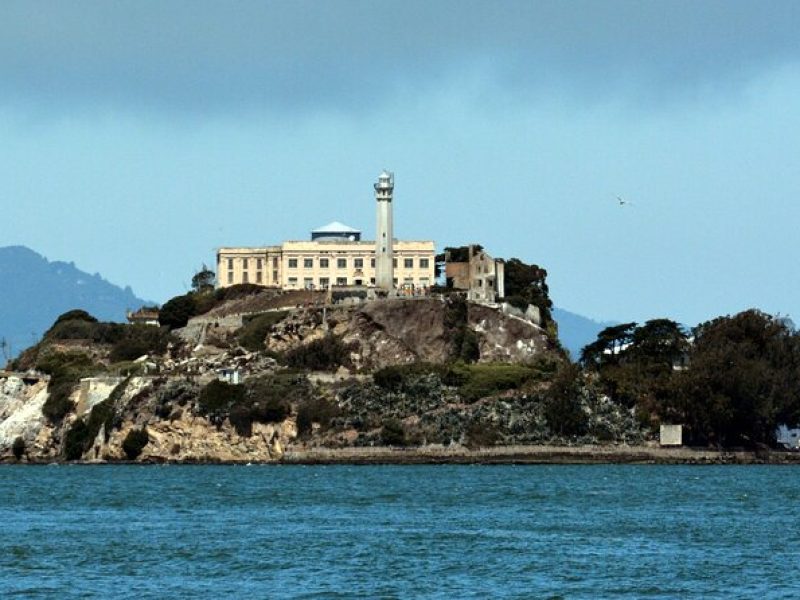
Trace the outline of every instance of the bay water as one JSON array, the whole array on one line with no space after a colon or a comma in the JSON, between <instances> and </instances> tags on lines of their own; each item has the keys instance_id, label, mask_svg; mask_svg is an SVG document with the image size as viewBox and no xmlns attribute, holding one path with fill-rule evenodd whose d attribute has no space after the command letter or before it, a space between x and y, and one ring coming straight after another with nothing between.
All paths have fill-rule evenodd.
<instances>
[{"instance_id":1,"label":"bay water","mask_svg":"<svg viewBox=\"0 0 800 600\"><path fill-rule=\"evenodd\" d=\"M690 598L790 598L800 596L800 470L778 466L658 466L630 465L555 466L95 466L60 465L0 467L0 598Z\"/></svg>"}]
</instances>

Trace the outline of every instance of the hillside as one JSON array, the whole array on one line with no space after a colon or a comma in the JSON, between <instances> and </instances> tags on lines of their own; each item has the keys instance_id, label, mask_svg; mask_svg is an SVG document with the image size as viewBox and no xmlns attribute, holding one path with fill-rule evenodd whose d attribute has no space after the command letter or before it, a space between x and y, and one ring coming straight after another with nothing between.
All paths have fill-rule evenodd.
<instances>
[{"instance_id":1,"label":"hillside","mask_svg":"<svg viewBox=\"0 0 800 600\"><path fill-rule=\"evenodd\" d=\"M33 343L52 323L57 316L73 308L83 308L101 320L110 321L124 321L126 309L136 309L147 303L135 295L129 287L121 288L105 280L98 274L91 275L78 269L73 263L50 261L25 246L0 247L0 279L3 283L3 290L0 296L0 340L4 337L14 355Z\"/></svg>"},{"instance_id":2,"label":"hillside","mask_svg":"<svg viewBox=\"0 0 800 600\"><path fill-rule=\"evenodd\" d=\"M540 327L528 321L457 297L385 300L342 306L299 305L289 296L292 306L269 307L262 313L231 313L231 308L244 308L243 298L229 299L170 333L165 328L100 323L79 310L60 317L40 343L26 351L14 365L18 373L0 373L0 459L9 461L15 452L31 461L73 460L220 461L270 461L307 448L370 448L376 446L450 448L611 439L641 441L642 432L628 411L588 392L567 407L547 392L564 359ZM254 292L246 308L277 301L266 292Z\"/></svg>"}]
</instances>

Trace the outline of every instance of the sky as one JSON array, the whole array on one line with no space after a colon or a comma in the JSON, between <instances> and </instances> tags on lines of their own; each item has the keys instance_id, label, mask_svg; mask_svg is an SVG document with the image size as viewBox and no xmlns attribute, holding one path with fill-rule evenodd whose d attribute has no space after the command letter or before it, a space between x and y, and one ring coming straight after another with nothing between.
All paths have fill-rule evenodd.
<instances>
[{"instance_id":1,"label":"sky","mask_svg":"<svg viewBox=\"0 0 800 600\"><path fill-rule=\"evenodd\" d=\"M5 0L0 8L0 245L24 244L52 260L65 260L159 303L186 291L194 271L214 263L216 247L271 244L308 237L310 230L336 219L374 235L375 209L372 185L383 168L395 171L395 235L401 239L435 239L438 248L480 242L492 256L521 259L545 267L554 304L597 320L639 321L667 316L688 325L754 307L773 314L800 316L797 239L800 206L800 3L736 1L380 1L74 1Z\"/></svg>"}]
</instances>

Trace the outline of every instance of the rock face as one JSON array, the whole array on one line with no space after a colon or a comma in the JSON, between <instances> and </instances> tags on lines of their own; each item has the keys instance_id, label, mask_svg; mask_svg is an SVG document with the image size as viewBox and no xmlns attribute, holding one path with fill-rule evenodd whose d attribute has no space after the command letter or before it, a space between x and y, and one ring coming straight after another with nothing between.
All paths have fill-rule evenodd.
<instances>
[{"instance_id":1,"label":"rock face","mask_svg":"<svg viewBox=\"0 0 800 600\"><path fill-rule=\"evenodd\" d=\"M275 424L253 423L251 436L240 436L227 419L217 427L204 417L197 415L188 403L184 409L175 409L165 418L160 415L157 390L165 381L146 377L137 377L124 382L84 380L72 396L76 409L60 425L48 424L41 411L47 397L47 383L43 381L32 385L25 384L20 377L0 378L0 457L11 458L12 446L17 438L24 439L26 456L35 462L61 459L65 437L78 419L88 421L92 409L108 399L117 385L124 385L124 391L114 402L115 426L111 428L101 427L90 446L83 454L82 459L89 462L127 459L122 443L133 429L145 429L149 441L137 459L145 461L217 462L224 461L267 461L281 459L285 446L298 436L294 417Z\"/></svg>"},{"instance_id":2,"label":"rock face","mask_svg":"<svg viewBox=\"0 0 800 600\"><path fill-rule=\"evenodd\" d=\"M381 300L348 306L301 306L291 310L266 333L265 350L276 352L293 350L333 334L349 347L350 360L335 373L300 374L308 390L302 398L278 399L290 403L289 409L272 418L266 405L254 404L252 423L243 424L241 410L235 415L230 401L222 411L201 405L199 390L214 379L235 373L235 383L276 374L277 361L265 352L246 352L238 346L236 329L242 324L240 316L223 314L184 330L184 340L162 356L143 357L145 367L137 377L105 376L81 379L70 398L73 406L62 422L52 424L41 411L48 397L47 380L28 379L12 374L0 375L0 460L11 460L16 439L24 443L23 460L50 461L67 457L89 461L125 460L199 462L280 460L287 446L297 443L301 405L330 422L338 417L341 425L333 434L338 445L379 442L382 419L388 415L411 427L426 425L442 440L457 442L466 423L497 413L496 408L475 410L449 406L455 390L437 383L419 405L376 393L370 373L387 366L420 362L440 364L459 357L455 341L468 337L480 363L533 363L543 356L555 356L543 330L530 321L489 306L468 303L460 299L418 298ZM97 354L95 345L77 348L56 340L50 344L49 351L67 353L80 351L91 360ZM305 436L313 424L310 443L326 443L324 436L318 436L319 422L305 419ZM392 412L374 403L382 397L390 404L407 405L412 410ZM141 436L145 432L147 441L137 454L125 440ZM345 385L362 386L348 396L342 391ZM340 410L358 413L352 420L344 419ZM375 430L365 438L356 428ZM518 416L512 411L504 427ZM428 389L422 381L420 390Z\"/></svg>"},{"instance_id":3,"label":"rock face","mask_svg":"<svg viewBox=\"0 0 800 600\"><path fill-rule=\"evenodd\" d=\"M379 300L352 307L335 308L326 312L324 323L322 311L318 309L298 312L277 325L267 341L267 348L279 353L333 333L355 347L352 359L357 370L370 370L401 363L422 362L442 363L452 358L453 324L449 314L452 310L447 301L437 298ZM540 327L525 319L504 313L498 308L468 302L463 326L477 335L480 352L479 362L503 362L528 363L549 352L550 345L545 333Z\"/></svg>"},{"instance_id":4,"label":"rock face","mask_svg":"<svg viewBox=\"0 0 800 600\"><path fill-rule=\"evenodd\" d=\"M0 380L0 454L10 451L12 445L18 437L23 439L27 448L32 447L40 432L45 425L45 418L42 412L42 408L47 398L47 381L40 381L34 384L27 384L21 377L9 377Z\"/></svg>"}]
</instances>

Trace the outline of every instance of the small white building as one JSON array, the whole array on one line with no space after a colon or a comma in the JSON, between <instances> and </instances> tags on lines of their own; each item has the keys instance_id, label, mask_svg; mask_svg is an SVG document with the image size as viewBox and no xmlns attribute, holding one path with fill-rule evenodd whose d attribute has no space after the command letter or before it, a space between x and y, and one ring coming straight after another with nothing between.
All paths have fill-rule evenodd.
<instances>
[{"instance_id":1,"label":"small white building","mask_svg":"<svg viewBox=\"0 0 800 600\"><path fill-rule=\"evenodd\" d=\"M790 428L786 425L780 425L776 431L776 440L778 445L791 449L800 449L800 428Z\"/></svg>"},{"instance_id":2,"label":"small white building","mask_svg":"<svg viewBox=\"0 0 800 600\"><path fill-rule=\"evenodd\" d=\"M660 446L682 446L682 425L664 424L660 424L660 435L659 440Z\"/></svg>"}]
</instances>

